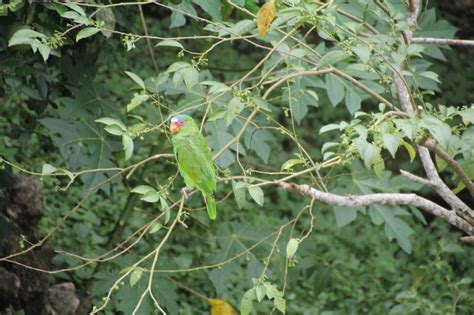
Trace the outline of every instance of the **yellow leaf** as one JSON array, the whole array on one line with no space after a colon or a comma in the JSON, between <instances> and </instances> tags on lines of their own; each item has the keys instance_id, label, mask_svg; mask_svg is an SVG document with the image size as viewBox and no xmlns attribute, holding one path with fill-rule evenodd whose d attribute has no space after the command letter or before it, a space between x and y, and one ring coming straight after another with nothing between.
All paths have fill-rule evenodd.
<instances>
[{"instance_id":1,"label":"yellow leaf","mask_svg":"<svg viewBox=\"0 0 474 315\"><path fill-rule=\"evenodd\" d=\"M237 315L237 313L231 305L225 301L220 299L209 299L208 302L211 307L211 315Z\"/></svg>"},{"instance_id":2,"label":"yellow leaf","mask_svg":"<svg viewBox=\"0 0 474 315\"><path fill-rule=\"evenodd\" d=\"M260 36L263 37L267 33L270 26L275 16L275 10L276 12L275 4L275 0L270 0L270 2L264 4L260 9L257 15L256 20L258 31Z\"/></svg>"}]
</instances>

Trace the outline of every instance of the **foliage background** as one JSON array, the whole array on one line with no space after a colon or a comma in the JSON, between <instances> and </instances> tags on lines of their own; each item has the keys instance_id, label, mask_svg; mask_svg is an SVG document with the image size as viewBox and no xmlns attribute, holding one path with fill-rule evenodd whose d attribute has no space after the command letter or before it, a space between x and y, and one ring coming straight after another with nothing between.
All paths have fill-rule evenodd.
<instances>
[{"instance_id":1,"label":"foliage background","mask_svg":"<svg viewBox=\"0 0 474 315\"><path fill-rule=\"evenodd\" d=\"M232 197L218 205L218 222L208 222L204 211L192 211L187 223L190 227L172 234L161 254L157 269L171 271L156 273L152 289L170 314L204 314L210 310L206 301L182 289L182 284L206 296L224 299L237 307L246 291L254 286L252 279L260 278L264 265L269 263L268 281L285 290L286 308L288 314L448 314L469 314L474 308L473 249L457 245L458 233L446 224L425 215L399 212L413 233L410 239L413 248L409 254L384 236L383 226L374 224L369 216L316 204L313 211L316 218L312 232L300 246L294 259L288 262L285 254L288 238L304 236L311 225L311 217L305 212L293 227L282 230L281 236L275 241L276 232L307 205L301 197L273 188L265 188L264 207L260 207L247 196L246 206L240 209ZM195 96L175 91L171 84L160 85L161 75L175 61L190 61L190 55L172 47L154 47L155 68L145 39L135 42L133 37L95 35L76 42L77 30L73 30L45 62L39 53L34 54L28 46L7 46L12 34L25 24L51 37L55 31L65 32L70 21L59 16L57 8L26 4L0 18L0 100L1 156L26 170L45 174L44 163L73 172L81 170L129 166L154 154L171 152L170 143L163 129L154 128L170 113L186 106ZM173 160L159 160L140 166L129 179L124 176L113 179L87 198L48 240L52 248L86 257L98 257L161 213L162 205L142 202L139 195L129 192L137 185L169 188L168 202L179 199L180 177L168 187L167 180L177 175ZM154 233L147 233L132 250L110 261L52 275L51 282L74 281L80 296L89 297L92 305L99 305L119 273L156 247L167 231L162 229ZM429 59L442 82L434 95L427 97L432 104L467 105L474 102L472 49L464 48L446 52L446 61ZM46 236L91 188L110 177L114 172L85 173L65 191L58 189L68 183L67 177L42 177L46 211L37 233ZM208 62L199 64L202 79L229 82L239 78L264 56L264 52L241 41L224 43L206 57ZM334 136L328 134L318 135L319 129L326 124L350 119L350 115L342 104L333 108L325 94L320 94L319 107L310 107L297 129L299 138L311 157L320 158L322 145ZM296 148L285 136L276 132L262 131L253 150L244 161L246 167L265 169L263 164L278 166L295 156ZM161 37L203 35L203 24L188 18L185 25L170 29L170 25L182 23L182 18L162 8L145 6L143 10L148 33ZM343 167L343 176L327 174L327 185L343 194L352 190L354 181L363 189L378 185L390 187L394 182L377 180L359 162ZM143 276L131 287L129 278L120 285L107 309L107 313L131 313L146 286L147 277ZM135 137L133 156L126 162L120 139L104 131L104 125L94 121L102 117L111 117L124 121ZM114 8L113 15L114 30L129 34L144 34L143 26L137 6ZM131 115L127 115L126 105L143 92L123 71L129 71L147 79L147 91L157 96L144 101ZM205 130L214 149L231 137L216 122L207 124ZM55 256L53 269L73 267L81 263L76 257L60 254ZM186 50L202 52L212 45L211 39L185 41ZM272 118L289 128L294 124L283 111L272 111ZM239 169L228 151L220 161L221 168ZM254 305L260 314L271 313L273 302L266 300ZM223 198L233 190L231 180L219 185L219 196ZM146 298L139 314L152 314L153 302ZM186 206L201 207L200 198L193 197ZM240 20L244 14L232 11L227 19ZM258 7L255 2L246 1L247 8L255 13ZM239 253L245 253L228 264L221 263ZM262 240L262 245L250 251L245 250ZM201 119L205 111L199 110L193 114ZM7 164L4 172L17 172ZM269 262L266 257L272 253L275 244L276 251ZM210 16L196 6L199 15ZM407 168L416 170L419 165L409 164ZM238 124L228 132L235 133ZM454 23L457 17L448 16Z\"/></svg>"}]
</instances>

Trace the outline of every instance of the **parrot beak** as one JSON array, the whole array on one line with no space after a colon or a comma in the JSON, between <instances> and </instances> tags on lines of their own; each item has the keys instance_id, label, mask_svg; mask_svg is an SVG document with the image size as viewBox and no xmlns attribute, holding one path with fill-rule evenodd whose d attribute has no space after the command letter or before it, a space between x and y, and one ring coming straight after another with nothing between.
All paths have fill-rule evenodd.
<instances>
[{"instance_id":1,"label":"parrot beak","mask_svg":"<svg viewBox=\"0 0 474 315\"><path fill-rule=\"evenodd\" d=\"M177 124L173 123L171 123L170 126L170 131L172 134L176 134L180 129L180 128Z\"/></svg>"}]
</instances>

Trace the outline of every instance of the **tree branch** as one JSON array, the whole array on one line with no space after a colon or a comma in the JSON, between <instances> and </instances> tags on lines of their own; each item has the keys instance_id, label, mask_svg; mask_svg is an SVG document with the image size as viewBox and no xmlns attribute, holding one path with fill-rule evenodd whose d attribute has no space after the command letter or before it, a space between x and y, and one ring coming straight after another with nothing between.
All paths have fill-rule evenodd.
<instances>
[{"instance_id":1,"label":"tree branch","mask_svg":"<svg viewBox=\"0 0 474 315\"><path fill-rule=\"evenodd\" d=\"M472 198L474 198L474 184L466 174L459 164L448 154L432 139L427 139L420 144L434 152L448 164L454 170L461 180L465 185L469 192Z\"/></svg>"},{"instance_id":2,"label":"tree branch","mask_svg":"<svg viewBox=\"0 0 474 315\"><path fill-rule=\"evenodd\" d=\"M395 106L391 102L362 83L336 68L331 67L314 70L305 70L297 72L292 73L288 75L284 76L279 79L264 82L264 84L274 84L268 88L263 97L265 100L271 92L282 84L291 79L303 76L315 76L329 73L333 73L341 78L350 82L368 94L372 96L392 109L397 110Z\"/></svg>"},{"instance_id":3,"label":"tree branch","mask_svg":"<svg viewBox=\"0 0 474 315\"><path fill-rule=\"evenodd\" d=\"M474 245L474 236L463 236L465 237L460 237L459 240L461 243L468 245Z\"/></svg>"},{"instance_id":4,"label":"tree branch","mask_svg":"<svg viewBox=\"0 0 474 315\"><path fill-rule=\"evenodd\" d=\"M466 217L467 217L470 223L474 225L474 214L472 210L460 199L455 195L443 181L440 177L434 164L429 152L427 148L417 145L418 153L423 166L428 177L433 184L433 187L440 197L448 203L452 208L461 213Z\"/></svg>"},{"instance_id":5,"label":"tree branch","mask_svg":"<svg viewBox=\"0 0 474 315\"><path fill-rule=\"evenodd\" d=\"M364 207L376 204L383 205L411 205L423 210L428 213L441 218L469 235L474 235L474 225L470 224L458 216L455 211L446 209L435 203L429 200L412 193L383 193L369 194L357 196L352 195L344 196L323 192L316 189L308 185L299 185L294 183L278 182L274 182L277 186L289 192L298 193L306 197L313 198L319 201L332 205L346 207L355 207L360 206Z\"/></svg>"},{"instance_id":6,"label":"tree branch","mask_svg":"<svg viewBox=\"0 0 474 315\"><path fill-rule=\"evenodd\" d=\"M474 226L474 211L467 206L463 201L456 196L442 180L439 175L427 148L417 145L419 156L428 178L433 185L433 187L440 197L447 202L450 206L452 208L461 214L470 224ZM394 82L400 103L405 112L411 116L415 116L415 108L411 98L410 93L400 73L396 72L394 75ZM417 19L420 8L420 0L410 0L409 3L411 13L407 20L407 22L410 27L407 31L403 32L403 40L410 45L413 34L413 30L417 24Z\"/></svg>"},{"instance_id":7,"label":"tree branch","mask_svg":"<svg viewBox=\"0 0 474 315\"><path fill-rule=\"evenodd\" d=\"M142 7L142 5L138 5L141 21L142 25L144 29L144 32L147 37L146 36L146 40L150 55L151 56L154 68L155 71L157 75L159 74L159 70L155 57L151 42L149 37L148 36L148 30L145 19Z\"/></svg>"},{"instance_id":8,"label":"tree branch","mask_svg":"<svg viewBox=\"0 0 474 315\"><path fill-rule=\"evenodd\" d=\"M434 186L432 182L429 180L418 176L404 170L400 170L400 175L409 179L413 181L426 186L432 187Z\"/></svg>"},{"instance_id":9,"label":"tree branch","mask_svg":"<svg viewBox=\"0 0 474 315\"><path fill-rule=\"evenodd\" d=\"M419 44L440 45L453 45L470 46L474 46L474 40L449 39L436 38L432 38L414 37L416 38L412 38L412 43Z\"/></svg>"}]
</instances>

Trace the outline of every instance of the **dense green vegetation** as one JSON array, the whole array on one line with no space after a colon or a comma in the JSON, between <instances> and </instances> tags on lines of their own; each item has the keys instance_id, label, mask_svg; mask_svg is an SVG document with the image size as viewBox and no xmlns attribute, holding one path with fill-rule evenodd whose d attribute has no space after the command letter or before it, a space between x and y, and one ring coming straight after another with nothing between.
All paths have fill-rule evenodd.
<instances>
[{"instance_id":1,"label":"dense green vegetation","mask_svg":"<svg viewBox=\"0 0 474 315\"><path fill-rule=\"evenodd\" d=\"M220 1L183 0L137 3L39 4L17 1L1 6L0 29L0 128L1 182L12 174L25 173L41 180L45 211L36 231L56 251L50 270L66 270L50 274L52 284L71 280L87 309L101 310L106 314L206 314L210 307L203 297L223 299L245 314L397 314L470 314L474 309L474 252L471 246L458 244L459 237L474 234L473 198L458 172L426 143L449 155L471 181L474 177L474 114L472 84L473 63L468 53L460 54L444 46L410 43L405 37L414 31L414 37L454 38L457 28L437 17L435 4L421 5L417 26L408 22L413 13L403 1L313 1L299 0L277 1L276 18L265 37L258 36L254 18L262 2L250 0ZM168 126L170 117L182 111L193 116L202 125L219 169L217 221L209 221L201 197L197 194L184 201L179 193L183 185L173 158ZM297 188L279 185L282 181L309 185L321 192L344 197L352 195L415 193L431 203L428 210L414 204L389 201L346 207L324 199L304 197ZM400 175L400 169L427 178L419 150L432 149L431 156L455 203L451 205L437 189ZM401 76L414 113L409 112L393 79ZM433 213L434 206L445 208L457 221ZM18 243L18 253L32 245L26 239ZM0 257L1 266L11 263Z\"/></svg>"}]
</instances>

